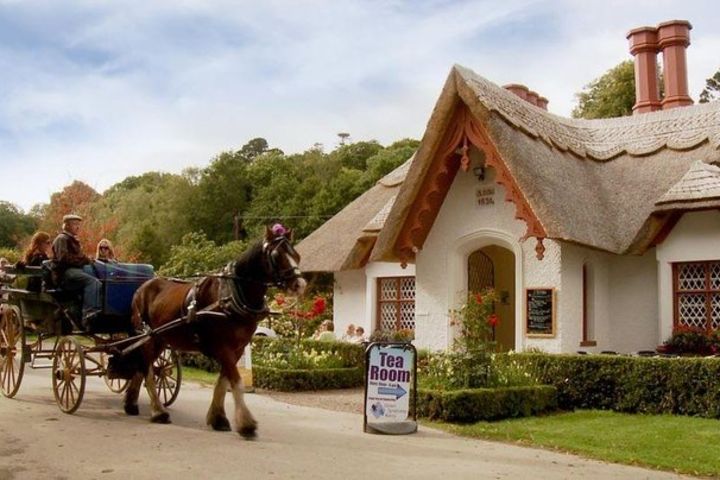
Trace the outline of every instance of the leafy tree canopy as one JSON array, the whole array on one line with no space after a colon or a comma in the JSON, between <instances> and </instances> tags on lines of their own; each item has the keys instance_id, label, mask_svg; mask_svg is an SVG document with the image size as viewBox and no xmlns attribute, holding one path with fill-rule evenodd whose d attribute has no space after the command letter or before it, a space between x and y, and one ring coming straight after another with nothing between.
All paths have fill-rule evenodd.
<instances>
[{"instance_id":1,"label":"leafy tree canopy","mask_svg":"<svg viewBox=\"0 0 720 480\"><path fill-rule=\"evenodd\" d=\"M715 100L720 99L720 68L714 75L706 80L706 86L702 91L699 98L699 103L706 103Z\"/></svg>"},{"instance_id":2,"label":"leafy tree canopy","mask_svg":"<svg viewBox=\"0 0 720 480\"><path fill-rule=\"evenodd\" d=\"M30 215L25 214L15 205L9 202L4 201L0 201L0 247L14 248L24 239L33 233L37 226L36 219Z\"/></svg>"},{"instance_id":3,"label":"leafy tree canopy","mask_svg":"<svg viewBox=\"0 0 720 480\"><path fill-rule=\"evenodd\" d=\"M627 60L610 69L604 74L584 87L583 91L576 94L578 104L571 113L574 118L583 118L587 119L606 118L631 115L635 99L634 65L632 60Z\"/></svg>"}]
</instances>

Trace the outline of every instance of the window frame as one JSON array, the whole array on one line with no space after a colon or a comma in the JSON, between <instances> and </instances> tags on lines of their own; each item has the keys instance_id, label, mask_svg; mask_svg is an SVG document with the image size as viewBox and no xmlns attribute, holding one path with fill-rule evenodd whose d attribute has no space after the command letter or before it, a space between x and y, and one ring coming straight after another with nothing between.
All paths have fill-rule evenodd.
<instances>
[{"instance_id":1,"label":"window frame","mask_svg":"<svg viewBox=\"0 0 720 480\"><path fill-rule=\"evenodd\" d=\"M705 260L701 261L692 261L672 262L673 306L673 329L683 326L683 327L696 328L680 323L680 296L686 294L701 294L705 296L705 324L703 331L710 333L715 330L720 331L720 326L716 329L713 329L712 304L712 297L714 293L720 295L720 286L714 290L711 285L711 266L715 264L720 265L720 260ZM703 265L705 277L704 285L704 289L684 290L679 289L679 281L680 267L684 265L693 265ZM720 325L720 315L716 321Z\"/></svg>"},{"instance_id":2,"label":"window frame","mask_svg":"<svg viewBox=\"0 0 720 480\"><path fill-rule=\"evenodd\" d=\"M415 316L416 288L416 276L396 276L376 277L376 331L382 330L382 317L381 315L383 303L392 303L396 304L395 315L395 325L392 332L396 332L402 330L401 326L402 316L401 318L402 305L410 303L413 305L413 317ZM381 287L382 281L393 280L396 282L396 289L397 295L395 299L389 300L382 300L382 291ZM412 277L413 281L414 294L412 299L402 299L401 281ZM413 327L411 330L414 332L416 328L415 320L413 319Z\"/></svg>"}]
</instances>

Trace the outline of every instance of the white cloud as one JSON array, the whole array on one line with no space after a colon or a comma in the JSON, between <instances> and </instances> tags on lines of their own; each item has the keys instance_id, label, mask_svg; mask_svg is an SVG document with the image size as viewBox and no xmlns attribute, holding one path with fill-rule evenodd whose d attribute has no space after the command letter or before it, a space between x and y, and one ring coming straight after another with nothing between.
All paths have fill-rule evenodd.
<instances>
[{"instance_id":1,"label":"white cloud","mask_svg":"<svg viewBox=\"0 0 720 480\"><path fill-rule=\"evenodd\" d=\"M271 144L289 152L300 151L319 141L332 148L338 131L349 131L356 140L374 138L386 143L404 137L420 137L450 67L458 62L499 84L521 81L550 99L552 112L568 115L574 103L573 93L628 55L625 34L630 28L674 18L687 18L694 24L689 59L691 93L697 96L706 78L719 67L720 36L715 33L719 17L712 1L623 1L585 2L569 1L382 1L236 2L232 1L92 2L23 4L0 0L0 30L13 37L0 37L0 69L5 72L0 100L0 164L4 178L14 179L0 191L0 197L25 207L49 199L49 194L77 177L101 190L129 175L152 170L178 171L190 165L204 166L218 152L236 148L254 136L265 136ZM5 30L2 18L14 28Z\"/></svg>"}]
</instances>

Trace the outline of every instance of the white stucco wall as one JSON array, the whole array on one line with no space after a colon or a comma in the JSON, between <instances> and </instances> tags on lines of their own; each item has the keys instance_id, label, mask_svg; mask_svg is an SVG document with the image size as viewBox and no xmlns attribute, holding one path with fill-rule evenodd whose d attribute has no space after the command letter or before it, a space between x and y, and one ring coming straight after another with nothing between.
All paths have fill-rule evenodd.
<instances>
[{"instance_id":1,"label":"white stucco wall","mask_svg":"<svg viewBox=\"0 0 720 480\"><path fill-rule=\"evenodd\" d=\"M657 265L654 250L642 256L623 256L610 254L571 244L562 243L562 272L563 298L560 304L563 316L562 350L569 353L578 350L597 352L607 350L627 353L655 349L658 329ZM584 264L588 266L588 314L591 334L589 340L595 340L596 346L581 346L582 334L582 269Z\"/></svg>"},{"instance_id":2,"label":"white stucco wall","mask_svg":"<svg viewBox=\"0 0 720 480\"><path fill-rule=\"evenodd\" d=\"M377 278L386 277L415 276L415 265L409 265L404 269L397 263L371 262L363 269L335 272L334 295L334 310L333 317L336 335L340 339L349 325L362 326L367 337L375 330L376 322L376 305L377 295L376 288Z\"/></svg>"},{"instance_id":3,"label":"white stucco wall","mask_svg":"<svg viewBox=\"0 0 720 480\"><path fill-rule=\"evenodd\" d=\"M658 333L657 342L659 343L672 334L673 315L672 262L720 260L720 214L714 210L708 211L685 213L665 241L656 249L659 272L658 282L660 327Z\"/></svg>"},{"instance_id":4,"label":"white stucco wall","mask_svg":"<svg viewBox=\"0 0 720 480\"><path fill-rule=\"evenodd\" d=\"M363 324L363 328L367 309L366 300L366 277L364 269L336 272L334 276L333 303L333 318L336 336L340 339L345 332L349 324Z\"/></svg>"},{"instance_id":5,"label":"white stucco wall","mask_svg":"<svg viewBox=\"0 0 720 480\"><path fill-rule=\"evenodd\" d=\"M493 244L507 248L515 254L516 288L512 295L515 302L516 322L516 349L527 347L536 347L549 352L560 352L561 327L555 338L526 338L524 334L524 286L560 288L560 244L550 240L545 241L545 258L541 261L536 258L535 239L530 239L522 244L518 240L525 234L526 226L523 221L515 219L515 205L505 200L505 190L494 182L494 171L489 169L482 183L472 173L459 171L442 206L423 248L418 254L416 260L416 346L434 349L445 349L451 346L454 333L449 323L449 311L460 306L466 296L467 280L467 257L475 250ZM494 188L494 205L479 205L476 198L478 188ZM563 299L558 291L558 300Z\"/></svg>"}]
</instances>

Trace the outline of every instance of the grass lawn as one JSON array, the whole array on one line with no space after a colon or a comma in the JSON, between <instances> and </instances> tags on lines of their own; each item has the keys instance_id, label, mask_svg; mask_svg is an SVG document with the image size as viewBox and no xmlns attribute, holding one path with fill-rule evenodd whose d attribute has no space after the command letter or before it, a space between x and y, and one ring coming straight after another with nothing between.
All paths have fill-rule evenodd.
<instances>
[{"instance_id":1,"label":"grass lawn","mask_svg":"<svg viewBox=\"0 0 720 480\"><path fill-rule=\"evenodd\" d=\"M219 373L211 373L201 369L190 367L182 365L182 372L183 380L194 381L206 385L213 386L217 378Z\"/></svg>"},{"instance_id":2,"label":"grass lawn","mask_svg":"<svg viewBox=\"0 0 720 480\"><path fill-rule=\"evenodd\" d=\"M610 462L629 464L696 475L720 476L720 420L666 415L632 415L606 411L587 410L552 415L492 422L480 422L469 425L458 425L433 422L429 425L463 436L511 442L560 450Z\"/></svg>"}]
</instances>

